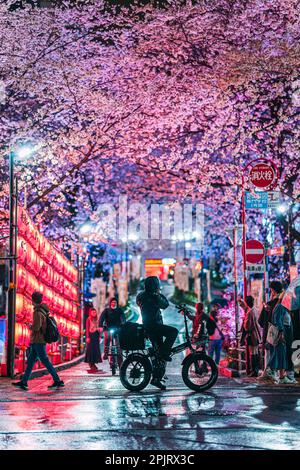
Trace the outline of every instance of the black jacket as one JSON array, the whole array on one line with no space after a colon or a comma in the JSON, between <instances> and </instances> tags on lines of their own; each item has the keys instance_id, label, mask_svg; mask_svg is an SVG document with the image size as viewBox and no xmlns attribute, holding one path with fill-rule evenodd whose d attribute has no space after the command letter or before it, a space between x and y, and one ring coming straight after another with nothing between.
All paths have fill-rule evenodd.
<instances>
[{"instance_id":1,"label":"black jacket","mask_svg":"<svg viewBox=\"0 0 300 470\"><path fill-rule=\"evenodd\" d=\"M105 308L103 311L100 317L99 324L100 327L115 328L119 328L126 320L123 310L119 307L115 308L117 309Z\"/></svg>"},{"instance_id":2,"label":"black jacket","mask_svg":"<svg viewBox=\"0 0 300 470\"><path fill-rule=\"evenodd\" d=\"M137 295L136 301L141 310L142 317L143 323L146 328L160 324L164 324L163 323L162 317L160 309L166 309L169 305L167 298L163 295L157 292L159 285L159 280L154 276L150 276L145 281L145 290L141 292Z\"/></svg>"}]
</instances>

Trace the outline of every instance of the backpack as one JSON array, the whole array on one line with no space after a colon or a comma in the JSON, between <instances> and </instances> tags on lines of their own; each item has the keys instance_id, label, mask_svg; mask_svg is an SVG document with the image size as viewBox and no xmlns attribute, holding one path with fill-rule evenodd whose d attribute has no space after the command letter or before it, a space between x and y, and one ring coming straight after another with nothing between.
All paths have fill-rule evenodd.
<instances>
[{"instance_id":1,"label":"backpack","mask_svg":"<svg viewBox=\"0 0 300 470\"><path fill-rule=\"evenodd\" d=\"M47 314L46 319L46 326L44 336L46 343L53 343L58 341L60 337L59 330L55 318Z\"/></svg>"}]
</instances>

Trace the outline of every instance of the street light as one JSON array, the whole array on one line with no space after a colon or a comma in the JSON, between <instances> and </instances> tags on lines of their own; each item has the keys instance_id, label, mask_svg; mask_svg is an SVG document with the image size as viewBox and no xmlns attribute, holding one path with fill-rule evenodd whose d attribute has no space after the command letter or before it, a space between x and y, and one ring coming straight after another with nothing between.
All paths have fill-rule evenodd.
<instances>
[{"instance_id":1,"label":"street light","mask_svg":"<svg viewBox=\"0 0 300 470\"><path fill-rule=\"evenodd\" d=\"M16 256L17 234L17 200L18 194L17 183L14 172L15 162L16 158L23 159L28 158L34 151L34 147L30 145L22 145L15 149L11 149L9 156L9 258L9 279L8 302L7 341L7 373L12 379L14 376L15 344L15 327L16 305Z\"/></svg>"},{"instance_id":2,"label":"street light","mask_svg":"<svg viewBox=\"0 0 300 470\"><path fill-rule=\"evenodd\" d=\"M289 210L289 206L286 204L284 203L277 206L276 211L280 214L284 214Z\"/></svg>"},{"instance_id":3,"label":"street light","mask_svg":"<svg viewBox=\"0 0 300 470\"><path fill-rule=\"evenodd\" d=\"M94 225L89 221L87 221L79 227L79 229L80 235L84 236L89 234L93 231Z\"/></svg>"}]
</instances>

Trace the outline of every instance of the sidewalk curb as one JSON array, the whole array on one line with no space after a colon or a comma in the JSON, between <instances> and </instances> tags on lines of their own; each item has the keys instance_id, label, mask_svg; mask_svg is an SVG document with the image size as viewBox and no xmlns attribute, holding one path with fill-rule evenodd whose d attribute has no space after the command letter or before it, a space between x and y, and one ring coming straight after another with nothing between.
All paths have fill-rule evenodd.
<instances>
[{"instance_id":1,"label":"sidewalk curb","mask_svg":"<svg viewBox=\"0 0 300 470\"><path fill-rule=\"evenodd\" d=\"M54 365L54 367L57 372L68 369L76 365L77 365L83 361L85 355L83 354L70 361L56 365ZM48 370L45 368L40 368L42 369L34 370L32 373L29 380L41 377L47 374L49 374ZM20 374L16 374L15 378L19 378L21 377L23 373L18 373Z\"/></svg>"}]
</instances>

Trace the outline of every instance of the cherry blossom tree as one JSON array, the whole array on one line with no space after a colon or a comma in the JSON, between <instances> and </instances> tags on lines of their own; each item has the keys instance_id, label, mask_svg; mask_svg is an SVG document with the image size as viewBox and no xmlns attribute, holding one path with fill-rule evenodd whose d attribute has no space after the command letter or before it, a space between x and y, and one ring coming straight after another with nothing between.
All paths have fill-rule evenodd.
<instances>
[{"instance_id":1,"label":"cherry blossom tree","mask_svg":"<svg viewBox=\"0 0 300 470\"><path fill-rule=\"evenodd\" d=\"M9 146L25 139L38 143L35 158L20 167L21 187L28 186L28 205L34 217L41 222L51 236L70 237L75 226L94 212L100 202L114 199L119 193L126 193L133 198L150 201L187 200L204 202L207 208L207 230L217 234L223 232L225 226L238 220L241 200L241 173L247 162L262 156L273 160L280 168L280 190L295 202L299 193L299 66L299 6L296 0L232 0L152 2L108 2L96 0L77 2L55 2L48 8L35 8L23 2L22 8L9 9L6 1L0 7L1 34L0 77L6 89L6 100L2 103L0 120L2 157L4 163ZM3 184L1 201L7 193L6 169L3 163L1 176ZM287 219L281 221L283 232L287 234ZM299 240L299 232L293 227L293 238ZM257 213L253 227L261 221Z\"/></svg>"}]
</instances>

